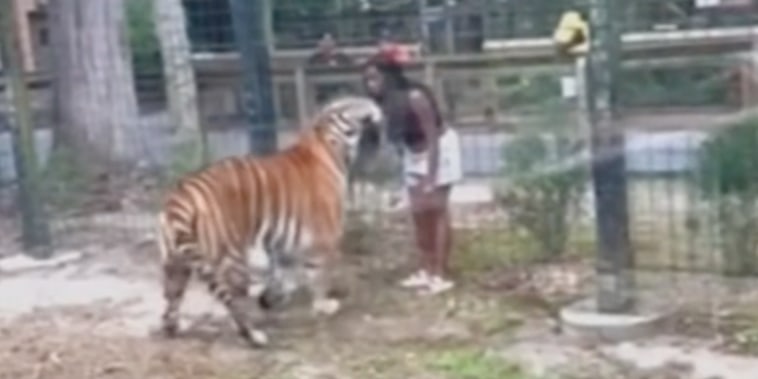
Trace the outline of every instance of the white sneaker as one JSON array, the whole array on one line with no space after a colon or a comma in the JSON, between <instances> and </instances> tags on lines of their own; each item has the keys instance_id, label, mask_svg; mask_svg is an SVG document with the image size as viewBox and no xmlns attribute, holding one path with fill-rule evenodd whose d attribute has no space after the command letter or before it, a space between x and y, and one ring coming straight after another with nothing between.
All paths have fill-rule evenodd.
<instances>
[{"instance_id":1,"label":"white sneaker","mask_svg":"<svg viewBox=\"0 0 758 379\"><path fill-rule=\"evenodd\" d=\"M454 288L456 284L452 281L448 280L438 276L432 276L428 281L426 285L426 289L428 294L434 295L445 292Z\"/></svg>"},{"instance_id":2,"label":"white sneaker","mask_svg":"<svg viewBox=\"0 0 758 379\"><path fill-rule=\"evenodd\" d=\"M411 288L427 286L429 283L429 276L425 270L419 270L411 275L400 283L401 286L407 288Z\"/></svg>"}]
</instances>

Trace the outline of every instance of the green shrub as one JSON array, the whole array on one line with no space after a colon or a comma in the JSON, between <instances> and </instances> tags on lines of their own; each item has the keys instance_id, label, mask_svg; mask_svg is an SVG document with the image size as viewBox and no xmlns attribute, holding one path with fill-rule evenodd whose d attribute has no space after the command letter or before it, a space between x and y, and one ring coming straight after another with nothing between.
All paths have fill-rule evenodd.
<instances>
[{"instance_id":1,"label":"green shrub","mask_svg":"<svg viewBox=\"0 0 758 379\"><path fill-rule=\"evenodd\" d=\"M153 0L129 0L125 2L128 27L128 37L131 50L135 73L138 75L143 74L154 74L162 72L162 63L160 59L160 48L153 15Z\"/></svg>"},{"instance_id":2,"label":"green shrub","mask_svg":"<svg viewBox=\"0 0 758 379\"><path fill-rule=\"evenodd\" d=\"M539 259L549 259L561 256L565 253L571 229L573 212L579 212L587 181L587 170L584 163L576 158L583 148L580 140L569 136L564 132L551 133L552 140L547 140L534 132L528 132L509 143L503 151L504 165L502 174L505 180L504 184L496 189L496 199L499 205L504 207L513 226L522 229L535 241L536 250Z\"/></svg>"},{"instance_id":3,"label":"green shrub","mask_svg":"<svg viewBox=\"0 0 758 379\"><path fill-rule=\"evenodd\" d=\"M72 152L68 149L64 147L55 147L51 152L47 165L42 168L41 173L42 188L45 195L47 205L56 213L62 212L65 213L75 210L83 205L91 183L93 179L84 170L80 169Z\"/></svg>"},{"instance_id":4,"label":"green shrub","mask_svg":"<svg viewBox=\"0 0 758 379\"><path fill-rule=\"evenodd\" d=\"M756 201L758 197L758 145L758 118L750 117L734 123L718 131L705 141L699 152L695 183L702 197L707 203L714 216L723 260L725 274L734 275L750 275L755 273L758 268L757 252L758 242L756 235L758 224Z\"/></svg>"}]
</instances>

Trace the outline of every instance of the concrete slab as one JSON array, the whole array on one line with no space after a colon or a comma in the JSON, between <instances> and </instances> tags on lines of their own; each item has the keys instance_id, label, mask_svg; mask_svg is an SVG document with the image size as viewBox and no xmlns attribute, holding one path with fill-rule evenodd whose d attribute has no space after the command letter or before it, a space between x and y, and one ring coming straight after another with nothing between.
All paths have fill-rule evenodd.
<instances>
[{"instance_id":1,"label":"concrete slab","mask_svg":"<svg viewBox=\"0 0 758 379\"><path fill-rule=\"evenodd\" d=\"M656 334L660 326L671 313L665 310L646 307L633 314L614 314L602 313L596 310L594 299L584 299L564 307L560 312L560 317L564 330L570 334L606 341L617 341L634 340L648 337Z\"/></svg>"}]
</instances>

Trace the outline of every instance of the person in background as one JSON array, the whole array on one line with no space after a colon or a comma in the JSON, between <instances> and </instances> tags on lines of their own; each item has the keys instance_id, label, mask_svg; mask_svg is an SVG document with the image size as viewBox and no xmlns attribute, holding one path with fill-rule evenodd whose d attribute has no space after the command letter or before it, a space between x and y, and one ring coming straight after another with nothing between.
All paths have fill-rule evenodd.
<instances>
[{"instance_id":1,"label":"person in background","mask_svg":"<svg viewBox=\"0 0 758 379\"><path fill-rule=\"evenodd\" d=\"M326 33L319 42L316 51L308 59L306 64L308 68L346 68L354 65L353 59L346 54L339 51L337 44L331 34ZM329 99L342 94L354 93L354 89L351 84L342 82L334 83L320 83L315 86L317 104L324 104Z\"/></svg>"},{"instance_id":2,"label":"person in background","mask_svg":"<svg viewBox=\"0 0 758 379\"><path fill-rule=\"evenodd\" d=\"M447 291L455 286L449 275L449 262L452 245L452 230L449 203L451 189L462 177L460 143L458 133L443 122L437 103L432 92L426 85L410 80L403 71L410 58L409 52L401 46L390 43L382 43L379 52L363 64L363 80L368 93L380 103L386 115L389 140L401 148L403 183L408 192L417 245L420 252L419 269L400 283L403 287L416 288L433 294Z\"/></svg>"},{"instance_id":3,"label":"person in background","mask_svg":"<svg viewBox=\"0 0 758 379\"><path fill-rule=\"evenodd\" d=\"M331 34L327 33L322 36L322 37L318 44L314 53L308 58L307 62L308 66L344 67L353 65L353 61L350 56L339 51L337 44Z\"/></svg>"}]
</instances>

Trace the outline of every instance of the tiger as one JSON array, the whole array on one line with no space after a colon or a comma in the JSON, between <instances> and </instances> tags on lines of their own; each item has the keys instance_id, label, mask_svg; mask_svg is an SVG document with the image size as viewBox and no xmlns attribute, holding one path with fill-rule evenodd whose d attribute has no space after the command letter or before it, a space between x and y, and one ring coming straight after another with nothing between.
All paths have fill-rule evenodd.
<instances>
[{"instance_id":1,"label":"tiger","mask_svg":"<svg viewBox=\"0 0 758 379\"><path fill-rule=\"evenodd\" d=\"M341 308L340 300L332 296L330 279L341 256L339 248L342 236L349 171L366 137L375 140L384 119L382 110L373 99L356 95L337 97L321 108L302 130L290 147L267 156L247 155L222 159L179 179L167 193L158 216L158 237L165 308L161 317L161 328L165 337L175 337L179 328L179 310L190 279L193 275L206 284L216 300L223 304L242 338L252 347L264 347L270 342L267 334L248 319L247 310L255 305L250 294L253 285L263 283L264 289L258 296L257 306L265 310L277 297L273 280L285 261L302 268L304 285L312 295L312 311L317 315L333 315ZM268 264L263 275L253 270L253 257L255 251L264 253Z\"/></svg>"}]
</instances>

